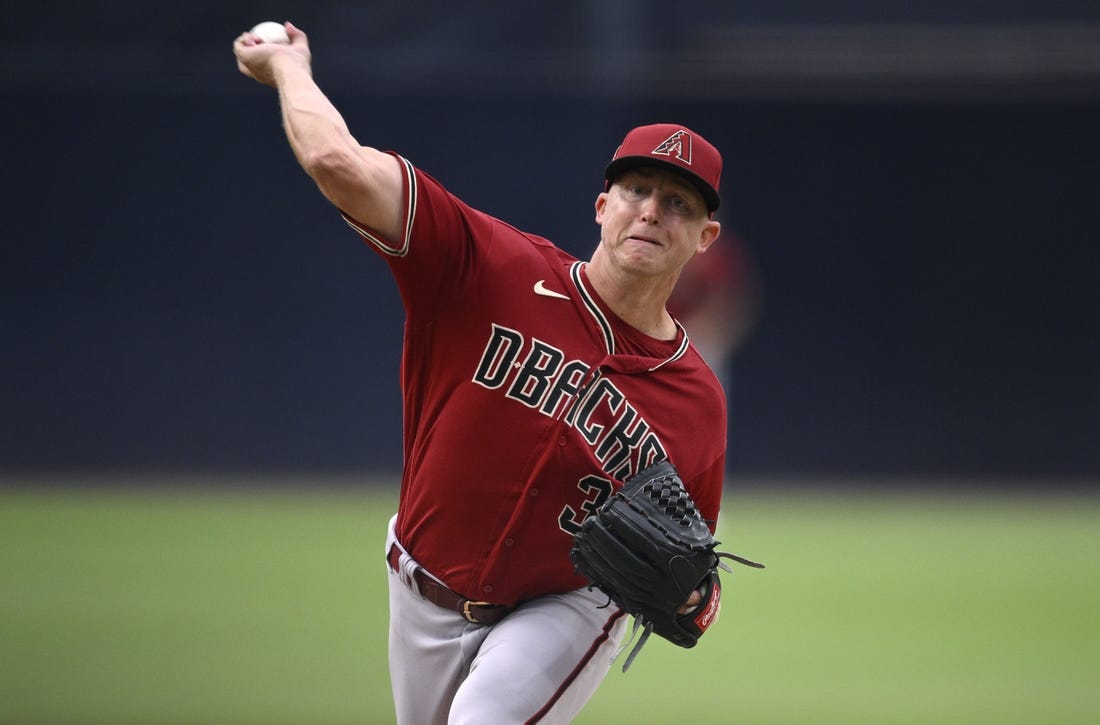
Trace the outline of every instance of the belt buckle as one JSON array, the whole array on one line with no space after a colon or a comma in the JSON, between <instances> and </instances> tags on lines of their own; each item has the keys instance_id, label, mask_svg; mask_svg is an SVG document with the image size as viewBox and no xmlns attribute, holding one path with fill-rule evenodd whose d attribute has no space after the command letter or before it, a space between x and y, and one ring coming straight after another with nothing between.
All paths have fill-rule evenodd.
<instances>
[{"instance_id":1,"label":"belt buckle","mask_svg":"<svg viewBox=\"0 0 1100 725\"><path fill-rule=\"evenodd\" d=\"M491 602L465 600L463 604L462 611L463 616L467 619L468 622L475 624L480 624L469 609L473 606L492 606Z\"/></svg>"}]
</instances>

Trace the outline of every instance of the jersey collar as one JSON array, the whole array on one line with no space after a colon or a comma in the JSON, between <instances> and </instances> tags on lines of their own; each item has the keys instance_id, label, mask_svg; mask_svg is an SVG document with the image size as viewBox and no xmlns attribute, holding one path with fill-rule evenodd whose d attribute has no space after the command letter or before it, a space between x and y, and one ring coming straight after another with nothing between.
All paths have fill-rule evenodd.
<instances>
[{"instance_id":1,"label":"jersey collar","mask_svg":"<svg viewBox=\"0 0 1100 725\"><path fill-rule=\"evenodd\" d=\"M595 291L590 287L585 270L586 263L578 260L570 267L570 275L585 309L593 319L603 338L607 355L633 358L642 364L640 368L623 372L652 372L679 359L685 355L690 345L689 339L686 331L678 320L674 321L680 333L680 344L674 352L666 358L641 358L634 356L619 355L616 342L615 325L610 313L606 311ZM636 368L632 364L629 368Z\"/></svg>"}]
</instances>

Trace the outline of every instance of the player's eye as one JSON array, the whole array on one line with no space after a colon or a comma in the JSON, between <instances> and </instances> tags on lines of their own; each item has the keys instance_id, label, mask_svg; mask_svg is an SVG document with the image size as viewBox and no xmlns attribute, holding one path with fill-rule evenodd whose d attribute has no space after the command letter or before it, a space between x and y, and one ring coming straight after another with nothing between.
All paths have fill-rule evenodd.
<instances>
[{"instance_id":1,"label":"player's eye","mask_svg":"<svg viewBox=\"0 0 1100 725\"><path fill-rule=\"evenodd\" d=\"M684 197L675 196L670 199L670 205L675 212L684 213L689 213L691 210L691 205Z\"/></svg>"}]
</instances>

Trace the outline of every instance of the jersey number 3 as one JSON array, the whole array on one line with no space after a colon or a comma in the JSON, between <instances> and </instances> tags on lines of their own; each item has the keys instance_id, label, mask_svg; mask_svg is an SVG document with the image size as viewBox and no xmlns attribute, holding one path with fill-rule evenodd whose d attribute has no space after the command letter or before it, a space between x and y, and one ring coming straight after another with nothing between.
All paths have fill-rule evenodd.
<instances>
[{"instance_id":1,"label":"jersey number 3","mask_svg":"<svg viewBox=\"0 0 1100 725\"><path fill-rule=\"evenodd\" d=\"M578 512L570 506L566 505L559 516L559 527L564 531L572 535L577 533L586 518L597 511L609 498L613 490L611 482L605 479L593 475L582 478L577 485L585 497L584 501L580 506L582 513Z\"/></svg>"}]
</instances>

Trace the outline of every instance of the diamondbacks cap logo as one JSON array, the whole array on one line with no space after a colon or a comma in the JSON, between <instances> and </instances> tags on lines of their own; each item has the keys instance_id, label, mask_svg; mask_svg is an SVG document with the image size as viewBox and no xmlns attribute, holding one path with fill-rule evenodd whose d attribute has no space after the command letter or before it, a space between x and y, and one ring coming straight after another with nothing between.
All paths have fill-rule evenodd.
<instances>
[{"instance_id":1,"label":"diamondbacks cap logo","mask_svg":"<svg viewBox=\"0 0 1100 725\"><path fill-rule=\"evenodd\" d=\"M691 135L682 129L675 132L653 150L652 154L674 157L679 161L690 166L692 163L692 142Z\"/></svg>"}]
</instances>

